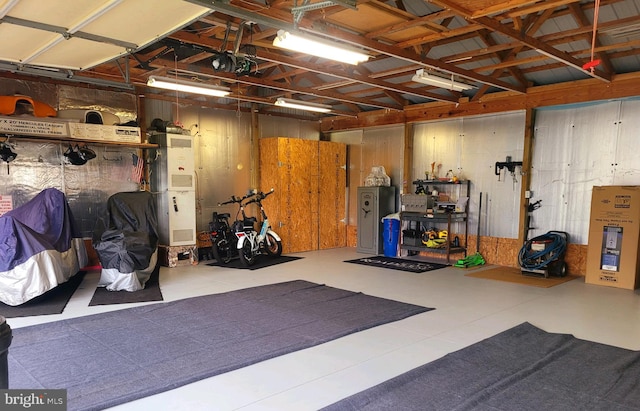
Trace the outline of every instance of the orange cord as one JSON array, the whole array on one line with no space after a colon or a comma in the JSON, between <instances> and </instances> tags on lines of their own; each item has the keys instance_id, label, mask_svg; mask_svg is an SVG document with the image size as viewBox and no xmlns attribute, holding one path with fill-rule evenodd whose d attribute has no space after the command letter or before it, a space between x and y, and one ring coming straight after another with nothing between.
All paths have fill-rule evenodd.
<instances>
[{"instance_id":1,"label":"orange cord","mask_svg":"<svg viewBox=\"0 0 640 411\"><path fill-rule=\"evenodd\" d=\"M600 60L594 61L594 53L596 40L597 28L598 18L599 12L600 0L595 0L594 16L593 20L593 32L592 36L591 55L591 61L583 66L584 69L590 69L592 74L594 72L595 68L600 62Z\"/></svg>"}]
</instances>

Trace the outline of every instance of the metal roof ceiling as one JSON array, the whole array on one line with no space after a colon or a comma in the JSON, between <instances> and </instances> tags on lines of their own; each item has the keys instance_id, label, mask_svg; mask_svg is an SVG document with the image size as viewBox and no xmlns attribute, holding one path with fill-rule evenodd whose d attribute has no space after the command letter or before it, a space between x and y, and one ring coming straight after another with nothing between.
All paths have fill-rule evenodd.
<instances>
[{"instance_id":1,"label":"metal roof ceiling","mask_svg":"<svg viewBox=\"0 0 640 411\"><path fill-rule=\"evenodd\" d=\"M457 102L462 96L477 100L486 94L505 90L524 94L531 85L552 85L591 77L606 83L620 73L640 72L640 0L601 0L599 5L594 57L602 62L593 70L581 69L591 58L596 2L583 0L434 0L430 1L390 0L300 0L162 0L0 0L0 37L6 40L0 50L0 74L11 72L129 87L137 86L148 95L164 96L160 91L144 88L149 75L178 76L201 82L232 86L233 94L226 99L209 99L212 105L236 109L238 100L244 104L257 103L263 112L278 111L272 104L276 97L284 96L333 105L332 115L356 115L360 112L382 109L401 109L407 105L435 101ZM278 29L293 29L358 46L366 50L373 58L355 67L303 54L287 52L273 46L272 41ZM470 83L477 88L460 93L412 82L411 77L420 68ZM221 53L235 55L240 61L250 60L250 71L219 72L212 68L212 58Z\"/></svg>"}]
</instances>

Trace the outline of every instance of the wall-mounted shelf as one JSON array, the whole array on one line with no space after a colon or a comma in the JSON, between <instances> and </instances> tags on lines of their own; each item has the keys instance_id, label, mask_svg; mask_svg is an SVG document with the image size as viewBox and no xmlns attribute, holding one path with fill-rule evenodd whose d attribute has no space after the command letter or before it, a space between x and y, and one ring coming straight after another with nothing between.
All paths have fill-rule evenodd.
<instances>
[{"instance_id":1,"label":"wall-mounted shelf","mask_svg":"<svg viewBox=\"0 0 640 411\"><path fill-rule=\"evenodd\" d=\"M139 148L156 148L157 144L141 143L142 134L139 127L82 123L51 118L45 118L18 116L0 116L0 137L3 141L9 138L15 138L24 141L39 141L79 143L101 145L115 145Z\"/></svg>"},{"instance_id":2,"label":"wall-mounted shelf","mask_svg":"<svg viewBox=\"0 0 640 411\"><path fill-rule=\"evenodd\" d=\"M82 139L62 137L57 138L53 137L26 136L14 134L0 133L0 142L5 142L9 137L13 141L15 140L33 142L69 143L73 143L97 145L102 145L119 146L146 149L157 148L158 144L144 143L122 142L105 141L86 139Z\"/></svg>"}]
</instances>

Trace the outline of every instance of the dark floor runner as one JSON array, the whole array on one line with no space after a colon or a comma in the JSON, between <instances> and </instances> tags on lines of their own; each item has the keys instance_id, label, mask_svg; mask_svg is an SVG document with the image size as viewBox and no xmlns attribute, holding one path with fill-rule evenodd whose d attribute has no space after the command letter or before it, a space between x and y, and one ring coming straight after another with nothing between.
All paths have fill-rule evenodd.
<instances>
[{"instance_id":1,"label":"dark floor runner","mask_svg":"<svg viewBox=\"0 0 640 411\"><path fill-rule=\"evenodd\" d=\"M640 391L637 384L640 379L640 352L577 339L571 335L548 333L528 323L524 323L504 332L422 366L326 407L323 411L416 410L536 410L581 410L640 410Z\"/></svg>"},{"instance_id":2,"label":"dark floor runner","mask_svg":"<svg viewBox=\"0 0 640 411\"><path fill-rule=\"evenodd\" d=\"M160 266L158 265L152 273L151 276L145 285L144 289L132 292L126 291L110 291L103 287L97 287L91 300L88 306L134 303L156 301L162 301L163 297L159 283L159 276Z\"/></svg>"},{"instance_id":3,"label":"dark floor runner","mask_svg":"<svg viewBox=\"0 0 640 411\"><path fill-rule=\"evenodd\" d=\"M344 261L346 262L371 266L418 273L421 273L447 267L446 264L433 263L418 261L407 259L382 256L373 256L369 257L365 257L357 259Z\"/></svg>"},{"instance_id":4,"label":"dark floor runner","mask_svg":"<svg viewBox=\"0 0 640 411\"><path fill-rule=\"evenodd\" d=\"M32 316L58 314L62 313L71 297L82 281L85 273L84 271L80 271L66 282L59 285L41 295L18 306L10 306L0 302L0 315L6 318L12 318Z\"/></svg>"},{"instance_id":5,"label":"dark floor runner","mask_svg":"<svg viewBox=\"0 0 640 411\"><path fill-rule=\"evenodd\" d=\"M168 302L152 304L14 329L13 342L8 352L9 389L43 387L68 390L68 410L100 410L171 389L285 354L317 345L353 333L429 311L433 309L299 280Z\"/></svg>"},{"instance_id":6,"label":"dark floor runner","mask_svg":"<svg viewBox=\"0 0 640 411\"><path fill-rule=\"evenodd\" d=\"M233 268L254 270L279 264L297 260L303 258L303 257L286 256L282 255L277 257L269 256L264 255L257 258L255 263L251 267L246 267L242 264L238 258L232 260L227 264L215 262L209 263L206 265L212 266L216 266Z\"/></svg>"}]
</instances>

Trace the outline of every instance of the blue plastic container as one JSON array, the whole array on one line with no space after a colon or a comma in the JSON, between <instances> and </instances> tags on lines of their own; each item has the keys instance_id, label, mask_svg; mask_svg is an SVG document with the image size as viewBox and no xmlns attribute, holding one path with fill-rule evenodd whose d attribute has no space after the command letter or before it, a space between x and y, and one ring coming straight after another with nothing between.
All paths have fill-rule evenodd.
<instances>
[{"instance_id":1,"label":"blue plastic container","mask_svg":"<svg viewBox=\"0 0 640 411\"><path fill-rule=\"evenodd\" d=\"M391 218L383 219L383 243L384 256L389 257L396 257L398 244L400 223L399 219Z\"/></svg>"}]
</instances>

